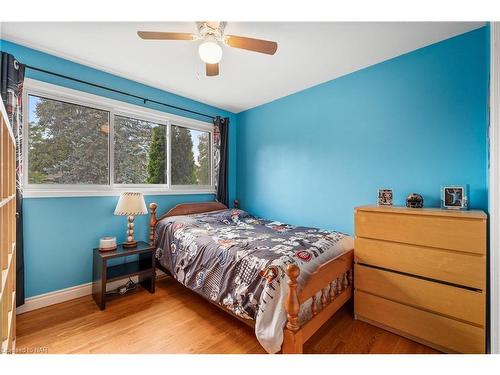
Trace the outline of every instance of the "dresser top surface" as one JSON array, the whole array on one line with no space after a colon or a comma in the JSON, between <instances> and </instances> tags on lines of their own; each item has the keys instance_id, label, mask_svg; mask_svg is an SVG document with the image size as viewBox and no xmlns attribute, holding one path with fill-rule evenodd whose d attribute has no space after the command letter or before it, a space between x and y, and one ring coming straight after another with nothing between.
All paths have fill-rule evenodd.
<instances>
[{"instance_id":1,"label":"dresser top surface","mask_svg":"<svg viewBox=\"0 0 500 375\"><path fill-rule=\"evenodd\" d=\"M399 206L388 206L368 205L355 207L355 211L377 212L416 215L433 216L440 216L461 218L486 220L487 216L485 212L480 210L456 210L437 208L411 208Z\"/></svg>"}]
</instances>

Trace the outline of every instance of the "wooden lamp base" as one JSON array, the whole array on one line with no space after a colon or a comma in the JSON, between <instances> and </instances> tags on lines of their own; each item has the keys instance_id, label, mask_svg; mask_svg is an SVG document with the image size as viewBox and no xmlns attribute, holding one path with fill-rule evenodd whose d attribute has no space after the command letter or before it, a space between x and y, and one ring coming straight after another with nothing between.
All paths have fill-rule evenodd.
<instances>
[{"instance_id":1,"label":"wooden lamp base","mask_svg":"<svg viewBox=\"0 0 500 375\"><path fill-rule=\"evenodd\" d=\"M128 221L127 240L121 245L125 248L132 248L137 246L137 242L134 238L134 216L128 216Z\"/></svg>"}]
</instances>

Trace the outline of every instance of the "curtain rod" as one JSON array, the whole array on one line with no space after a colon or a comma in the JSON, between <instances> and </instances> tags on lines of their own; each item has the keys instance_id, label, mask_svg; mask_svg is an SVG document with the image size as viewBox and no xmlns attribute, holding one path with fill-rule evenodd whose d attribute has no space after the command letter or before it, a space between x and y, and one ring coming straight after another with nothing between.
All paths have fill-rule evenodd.
<instances>
[{"instance_id":1,"label":"curtain rod","mask_svg":"<svg viewBox=\"0 0 500 375\"><path fill-rule=\"evenodd\" d=\"M146 98L133 94L101 85L86 81L80 79L49 71L41 68L35 67L29 65L25 65L26 68L55 76L66 79L81 83L98 88L106 90L138 99L142 100L145 104L148 102L165 106L171 108L194 114L206 117L215 120L216 116L209 115L177 106Z\"/></svg>"}]
</instances>

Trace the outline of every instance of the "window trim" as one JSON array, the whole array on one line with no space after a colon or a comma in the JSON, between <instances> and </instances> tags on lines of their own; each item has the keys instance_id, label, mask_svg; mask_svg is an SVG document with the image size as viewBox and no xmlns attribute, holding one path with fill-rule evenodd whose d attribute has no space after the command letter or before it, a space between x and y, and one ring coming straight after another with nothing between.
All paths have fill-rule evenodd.
<instances>
[{"instance_id":1,"label":"window trim","mask_svg":"<svg viewBox=\"0 0 500 375\"><path fill-rule=\"evenodd\" d=\"M23 97L23 135L24 175L23 173L24 198L52 197L105 196L117 196L122 192L131 190L140 191L147 195L215 194L214 177L213 137L214 129L213 124L131 104L113 99L32 79L26 78L24 82ZM39 96L72 104L85 106L109 112L110 130L108 142L109 185L28 184L29 163L28 144L28 95ZM167 161L166 165L168 178L167 184L114 184L114 119L115 115L130 117L167 126ZM176 125L210 133L210 157L211 185L170 185L171 178L170 153L171 149L170 145L171 125Z\"/></svg>"}]
</instances>

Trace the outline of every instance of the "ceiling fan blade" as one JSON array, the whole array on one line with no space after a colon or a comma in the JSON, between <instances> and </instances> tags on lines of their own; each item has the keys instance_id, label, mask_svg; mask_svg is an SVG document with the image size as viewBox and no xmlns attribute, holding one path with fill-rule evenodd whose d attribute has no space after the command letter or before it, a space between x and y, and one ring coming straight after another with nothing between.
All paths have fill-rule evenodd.
<instances>
[{"instance_id":1,"label":"ceiling fan blade","mask_svg":"<svg viewBox=\"0 0 500 375\"><path fill-rule=\"evenodd\" d=\"M207 62L206 67L206 75L209 76L215 76L219 75L219 65L218 63L212 64L208 64Z\"/></svg>"},{"instance_id":2,"label":"ceiling fan blade","mask_svg":"<svg viewBox=\"0 0 500 375\"><path fill-rule=\"evenodd\" d=\"M165 32L143 31L138 31L137 33L139 37L143 39L156 40L196 40L196 35L191 33L185 33Z\"/></svg>"},{"instance_id":3,"label":"ceiling fan blade","mask_svg":"<svg viewBox=\"0 0 500 375\"><path fill-rule=\"evenodd\" d=\"M278 45L276 42L258 39L244 37L231 35L227 35L225 40L226 44L231 47L243 49L266 54L272 55L276 52Z\"/></svg>"}]
</instances>

